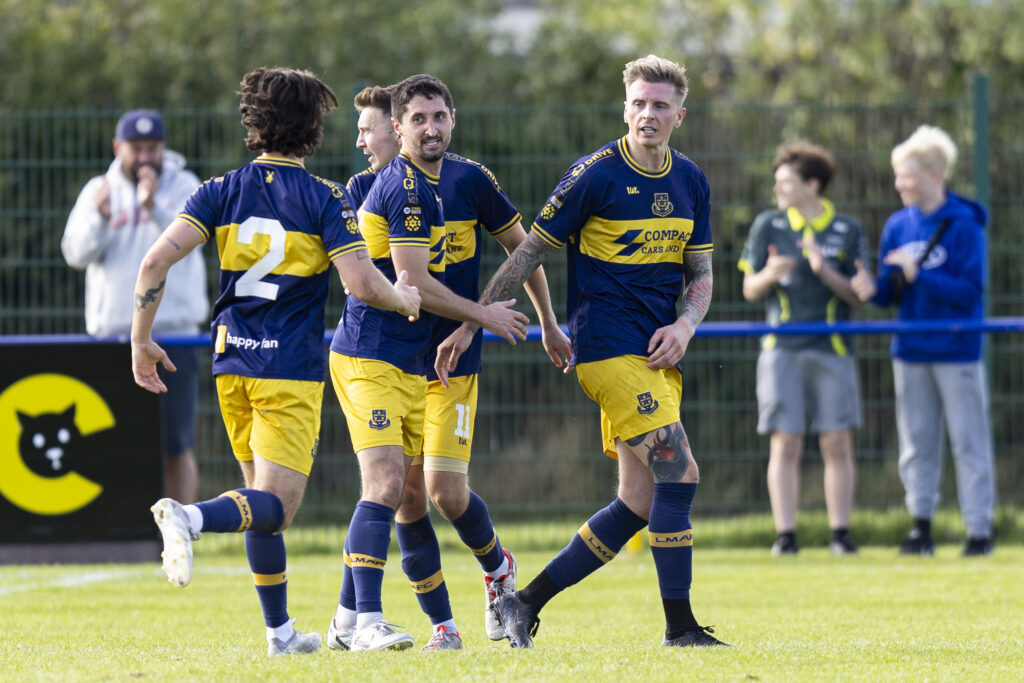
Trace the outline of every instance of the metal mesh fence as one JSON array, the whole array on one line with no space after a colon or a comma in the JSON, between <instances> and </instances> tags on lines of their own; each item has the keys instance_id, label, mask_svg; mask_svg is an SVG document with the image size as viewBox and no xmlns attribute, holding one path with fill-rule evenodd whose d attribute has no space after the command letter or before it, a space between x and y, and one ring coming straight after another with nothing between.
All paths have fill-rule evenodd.
<instances>
[{"instance_id":1,"label":"metal mesh fence","mask_svg":"<svg viewBox=\"0 0 1024 683\"><path fill-rule=\"evenodd\" d=\"M737 258L755 214L773 204L771 163L777 143L799 136L831 148L840 169L828 194L840 210L860 218L875 250L885 217L899 206L889 164L889 150L925 121L950 131L962 151L952 187L968 195L975 192L978 110L967 100L876 105L786 106L692 104L673 144L703 167L713 191L715 293L709 321L761 321L762 307L743 301ZM84 277L64 264L59 244L67 216L81 186L110 163L113 126L120 112L109 110L0 111L0 334L43 334L83 332ZM581 512L607 502L614 489L614 463L601 455L597 411L574 380L552 367L539 345L488 344L484 353L471 482L497 516ZM754 369L758 346L755 337L698 339L685 360L683 420L702 471L701 508L705 512L731 513L768 510L766 485L767 439L755 434ZM624 132L619 105L606 107L460 108L451 149L490 166L528 224L566 168L579 157ZM1018 114L1024 98L999 98L988 106L991 226L989 309L992 316L1019 315L1024 288L1024 137ZM856 341L865 423L856 433L858 506L890 506L903 501L897 468L888 336L862 336ZM1024 343L1017 334L993 335L988 342L993 419L1001 499L1022 502ZM318 458L301 518L345 522L358 495L358 472L338 403L328 389ZM168 146L183 153L200 179L217 175L252 158L244 148L237 113L231 110L165 110ZM237 485L239 475L223 432L213 382L203 382L197 449L205 498ZM362 154L354 149L354 115L338 113L329 120L324 147L307 165L315 174L343 181L366 165ZM802 467L801 505L822 506L821 462L812 436ZM546 267L557 314L564 320L565 278L564 255L557 254ZM484 248L485 279L505 256L491 240ZM336 323L345 295L333 286L327 313L329 330ZM216 254L206 247L212 294L215 290ZM944 478L944 499L955 500L953 476ZM858 318L887 317L889 313L864 308Z\"/></svg>"}]
</instances>

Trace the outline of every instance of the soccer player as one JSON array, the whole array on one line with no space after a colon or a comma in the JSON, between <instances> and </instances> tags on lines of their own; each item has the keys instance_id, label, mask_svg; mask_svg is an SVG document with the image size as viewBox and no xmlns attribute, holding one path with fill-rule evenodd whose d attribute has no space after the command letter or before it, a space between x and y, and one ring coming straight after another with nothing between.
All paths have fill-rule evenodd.
<instances>
[{"instance_id":1,"label":"soccer player","mask_svg":"<svg viewBox=\"0 0 1024 683\"><path fill-rule=\"evenodd\" d=\"M481 335L469 333L462 339L469 348L444 387L431 364L428 368L422 455L415 456L406 478L403 501L396 514L396 530L403 565L423 609L431 621L435 631L425 650L461 648L461 638L455 625L441 568L439 544L428 514L428 497L446 519L452 522L460 536L479 561L485 577L485 630L492 640L504 639L504 630L491 608L498 593L515 591L516 564L513 555L500 544L484 500L469 488L468 472L477 399L477 377L481 369ZM475 300L479 295L479 282L482 226L510 253L527 237L518 213L489 169L473 161L447 151L443 158L437 190L442 202L446 234L445 283L454 293ZM375 85L360 92L354 102L360 113L358 144L370 157L370 168L352 177L347 186L365 196L380 167L398 154L397 134L387 135L379 123L391 113L389 90ZM543 345L556 366L562 367L571 355L571 346L554 316L543 268L536 269L525 285L541 321ZM349 649L357 613L351 563L347 552L338 611L328 631L328 645L335 649ZM425 356L432 360L436 344L450 335L460 323L434 315L431 346ZM392 143L396 150L390 157L386 157Z\"/></svg>"},{"instance_id":2,"label":"soccer player","mask_svg":"<svg viewBox=\"0 0 1024 683\"><path fill-rule=\"evenodd\" d=\"M362 490L345 540L356 604L354 627L349 645L352 650L407 649L414 639L383 619L381 588L392 521L401 502L406 475L414 457L422 453L427 385L427 356L434 317L426 314L414 325L405 325L395 316L368 308L357 296L350 296L331 346L330 363L332 379L349 427L360 466ZM445 153L454 123L454 108L448 88L436 78L423 74L409 77L396 86L391 101L393 125L401 137L401 153L379 172L359 211L361 229L375 263L389 276L399 269L408 271L409 281L420 289L423 309L447 318L472 321L513 343L526 337L526 316L511 309L514 299L484 306L454 293L444 285L446 228L437 189ZM329 643L344 647L342 630L353 626L350 613L341 605L328 633ZM415 583L416 591L441 597L439 554L436 572ZM440 634L446 649L456 646L454 627Z\"/></svg>"},{"instance_id":3,"label":"soccer player","mask_svg":"<svg viewBox=\"0 0 1024 683\"><path fill-rule=\"evenodd\" d=\"M171 498L160 499L152 509L164 541L163 568L172 584L183 587L191 581L192 543L203 532L244 532L246 552L264 615L269 655L312 652L320 648L320 635L296 632L287 611L286 557L282 531L289 526L299 506L316 452L326 366L323 319L332 262L352 292L368 304L392 311L410 328L418 315L419 295L401 272L393 285L371 264L347 191L306 171L303 162L322 141L322 117L339 103L333 92L309 71L262 67L245 75L241 82L241 122L247 131L246 147L263 152L254 161L200 186L143 260L135 290L135 311L131 334L133 371L137 384L155 393L167 391L155 368L176 369L151 335L169 269L207 239L216 237L220 260L220 293L213 311L214 350L213 367L223 419L247 486L206 501L184 506Z\"/></svg>"},{"instance_id":4,"label":"soccer player","mask_svg":"<svg viewBox=\"0 0 1024 683\"><path fill-rule=\"evenodd\" d=\"M687 83L682 65L651 55L628 63L624 71L626 135L574 163L538 215L530 234L487 284L480 302L502 299L515 290L552 252L569 243L568 315L578 379L586 393L600 405L605 454L617 458L619 476L618 497L589 519L563 550L522 591L498 597L495 608L513 647L531 647L540 611L551 598L609 562L635 533L647 525L667 623L663 645L698 646L723 644L695 620L690 605L693 534L688 514L697 489L698 470L680 420L681 374L678 365L709 305L712 289L709 183L694 162L668 146L672 132L684 120ZM454 367L460 351L456 338L449 338L439 346L436 367L442 380ZM683 295L681 316L676 314L676 300ZM684 266L693 279L685 285Z\"/></svg>"},{"instance_id":5,"label":"soccer player","mask_svg":"<svg viewBox=\"0 0 1024 683\"><path fill-rule=\"evenodd\" d=\"M797 554L796 523L799 494L799 468L807 430L817 432L824 469L824 491L831 530L830 551L836 555L853 554L857 550L848 533L854 494L855 466L851 428L860 425L861 415L856 369L851 340L840 335L772 335L764 335L757 365L756 390L759 407L758 433L771 435L767 481L777 538L771 549L772 555ZM851 310L861 304L851 285L856 276L869 277L863 265L868 259L866 242L860 222L848 215L839 213L824 195L836 169L829 151L802 140L780 146L773 164L777 209L760 213L754 221L738 265L743 274L743 296L750 301L763 300L768 321L773 324L796 321L832 322L850 319Z\"/></svg>"}]
</instances>

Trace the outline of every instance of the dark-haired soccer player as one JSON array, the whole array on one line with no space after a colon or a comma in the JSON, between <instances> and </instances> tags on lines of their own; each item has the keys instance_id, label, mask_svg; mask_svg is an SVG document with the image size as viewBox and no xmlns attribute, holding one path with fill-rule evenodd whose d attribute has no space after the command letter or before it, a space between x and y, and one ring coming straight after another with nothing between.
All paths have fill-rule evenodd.
<instances>
[{"instance_id":1,"label":"dark-haired soccer player","mask_svg":"<svg viewBox=\"0 0 1024 683\"><path fill-rule=\"evenodd\" d=\"M550 599L610 561L635 533L647 525L667 623L664 645L718 645L709 628L699 626L689 604L693 534L688 516L698 483L698 470L680 420L681 376L678 366L710 302L712 292L710 202L706 177L691 160L668 146L672 132L683 121L687 83L683 66L652 55L628 63L623 75L626 88L624 117L629 133L573 164L542 209L529 235L487 284L480 302L501 299L515 291L549 254L569 243L569 324L578 379L587 394L600 405L605 452L618 461L619 483L617 499L589 519L569 543L525 589L498 598L495 606L512 647L531 647L539 612ZM458 355L457 339L448 339L438 348L437 371L443 379ZM683 294L682 315L676 316L676 301ZM684 266L693 274L689 285L684 284Z\"/></svg>"},{"instance_id":2,"label":"dark-haired soccer player","mask_svg":"<svg viewBox=\"0 0 1024 683\"><path fill-rule=\"evenodd\" d=\"M191 582L193 541L203 532L244 532L246 552L264 614L269 655L312 652L320 648L320 635L296 632L287 611L286 555L281 531L288 527L300 504L317 449L325 368L323 316L332 262L353 293L369 304L394 312L411 328L418 313L420 295L401 272L393 285L371 264L346 190L307 172L302 163L322 141L322 117L339 103L333 92L310 72L262 67L242 77L240 110L248 148L264 152L253 162L203 184L146 255L137 278L132 336L132 369L138 385L156 393L167 391L156 371L157 364L175 370L163 349L152 340L152 326L170 267L211 236L217 240L220 259L220 293L213 311L214 352L213 367L222 414L236 459L240 462L247 487L186 507L166 497L151 508L164 540L164 570L172 583L181 587Z\"/></svg>"},{"instance_id":3,"label":"dark-haired soccer player","mask_svg":"<svg viewBox=\"0 0 1024 683\"><path fill-rule=\"evenodd\" d=\"M422 454L414 457L406 478L402 504L396 514L396 530L404 568L423 608L435 629L427 649L451 649L461 645L443 579L424 583L426 577L442 576L439 545L428 512L428 496L445 518L450 520L467 546L477 558L485 575L485 630L492 640L504 639L504 630L490 608L498 593L515 591L516 564L511 552L501 546L484 500L469 488L468 473L476 412L478 376L481 370L481 334L468 334L463 340L468 349L444 388L432 366L428 366ZM446 235L445 285L458 295L475 300L479 295L481 239L484 228L509 253L527 237L519 214L501 188L491 170L476 162L446 151L441 167L437 191L442 201ZM375 86L362 90L354 100L360 113L358 145L370 156L370 168L350 178L348 188L364 197L376 176L377 167L397 155L398 136L383 135L379 121L390 114L389 90ZM554 316L543 270L539 267L525 284L541 322L543 345L554 363L560 367L571 355L571 346ZM345 567L337 613L328 631L328 646L337 649L348 649L357 614L350 559ZM435 315L428 358L433 359L435 347L458 327L460 323ZM396 153L386 157L393 140Z\"/></svg>"},{"instance_id":4,"label":"dark-haired soccer player","mask_svg":"<svg viewBox=\"0 0 1024 683\"><path fill-rule=\"evenodd\" d=\"M406 649L412 645L412 636L400 631L382 617L381 586L390 538L390 525L401 502L406 475L414 457L422 453L427 385L427 358L434 316L424 315L415 325L401 325L396 316L369 309L355 295L350 297L331 346L330 365L333 382L348 423L360 467L362 490L345 543L355 596L355 624L349 643L342 632L352 627L351 612L341 605L328 633L329 644L354 650ZM444 157L454 123L454 109L450 92L440 80L427 75L416 75L395 86L391 103L395 129L401 136L401 153L378 173L360 209L360 228L376 264L389 276L398 268L409 272L409 282L419 287L423 309L447 318L473 321L513 343L525 337L526 316L511 309L514 300L484 306L454 293L444 285L446 229L437 187ZM413 573L418 577L413 587L431 602L448 601L441 579L439 553L424 547ZM449 606L447 617L428 645L428 649L452 649L462 645L451 621ZM424 576L419 571L435 557L437 570Z\"/></svg>"}]
</instances>

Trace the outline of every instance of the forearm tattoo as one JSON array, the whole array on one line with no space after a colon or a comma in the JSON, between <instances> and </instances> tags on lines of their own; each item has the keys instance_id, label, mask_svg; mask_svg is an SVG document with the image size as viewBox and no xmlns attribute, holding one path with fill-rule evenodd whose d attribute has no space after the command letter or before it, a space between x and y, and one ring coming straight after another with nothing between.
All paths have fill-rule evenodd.
<instances>
[{"instance_id":1,"label":"forearm tattoo","mask_svg":"<svg viewBox=\"0 0 1024 683\"><path fill-rule=\"evenodd\" d=\"M159 293L163 290L166 280L160 282L158 286L148 290L143 294L135 293L135 307L137 311L142 311L151 303L155 302Z\"/></svg>"},{"instance_id":2,"label":"forearm tattoo","mask_svg":"<svg viewBox=\"0 0 1024 683\"><path fill-rule=\"evenodd\" d=\"M646 446L647 450L646 456L648 469L653 473L655 483L675 483L680 482L687 470L690 458L690 448L687 436L680 423L673 424L626 440L627 444L634 448L640 448L648 436L653 436L653 442Z\"/></svg>"},{"instance_id":3,"label":"forearm tattoo","mask_svg":"<svg viewBox=\"0 0 1024 683\"><path fill-rule=\"evenodd\" d=\"M713 278L711 252L684 256L686 267L692 272L692 280L685 290L681 317L686 317L695 328L705 317L711 301L713 285Z\"/></svg>"},{"instance_id":4,"label":"forearm tattoo","mask_svg":"<svg viewBox=\"0 0 1024 683\"><path fill-rule=\"evenodd\" d=\"M552 246L531 232L502 265L488 283L481 296L480 303L486 305L498 301L508 300L526 280L535 269L543 263L546 257L558 249Z\"/></svg>"}]
</instances>

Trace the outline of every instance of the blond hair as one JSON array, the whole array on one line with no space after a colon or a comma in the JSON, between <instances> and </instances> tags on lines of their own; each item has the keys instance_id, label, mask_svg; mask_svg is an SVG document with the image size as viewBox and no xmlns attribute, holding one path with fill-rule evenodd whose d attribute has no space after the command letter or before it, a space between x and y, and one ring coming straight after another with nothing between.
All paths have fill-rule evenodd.
<instances>
[{"instance_id":1,"label":"blond hair","mask_svg":"<svg viewBox=\"0 0 1024 683\"><path fill-rule=\"evenodd\" d=\"M650 54L645 57L639 58L627 63L623 72L623 83L628 88L634 81L641 80L650 83L669 83L675 86L680 99L680 105L685 99L688 92L688 83L685 73L685 67L670 60Z\"/></svg>"},{"instance_id":2,"label":"blond hair","mask_svg":"<svg viewBox=\"0 0 1024 683\"><path fill-rule=\"evenodd\" d=\"M924 170L941 172L945 181L950 179L958 153L957 147L949 135L943 130L935 126L921 124L909 138L895 147L891 154L891 163L895 167L910 157L915 158Z\"/></svg>"}]
</instances>

